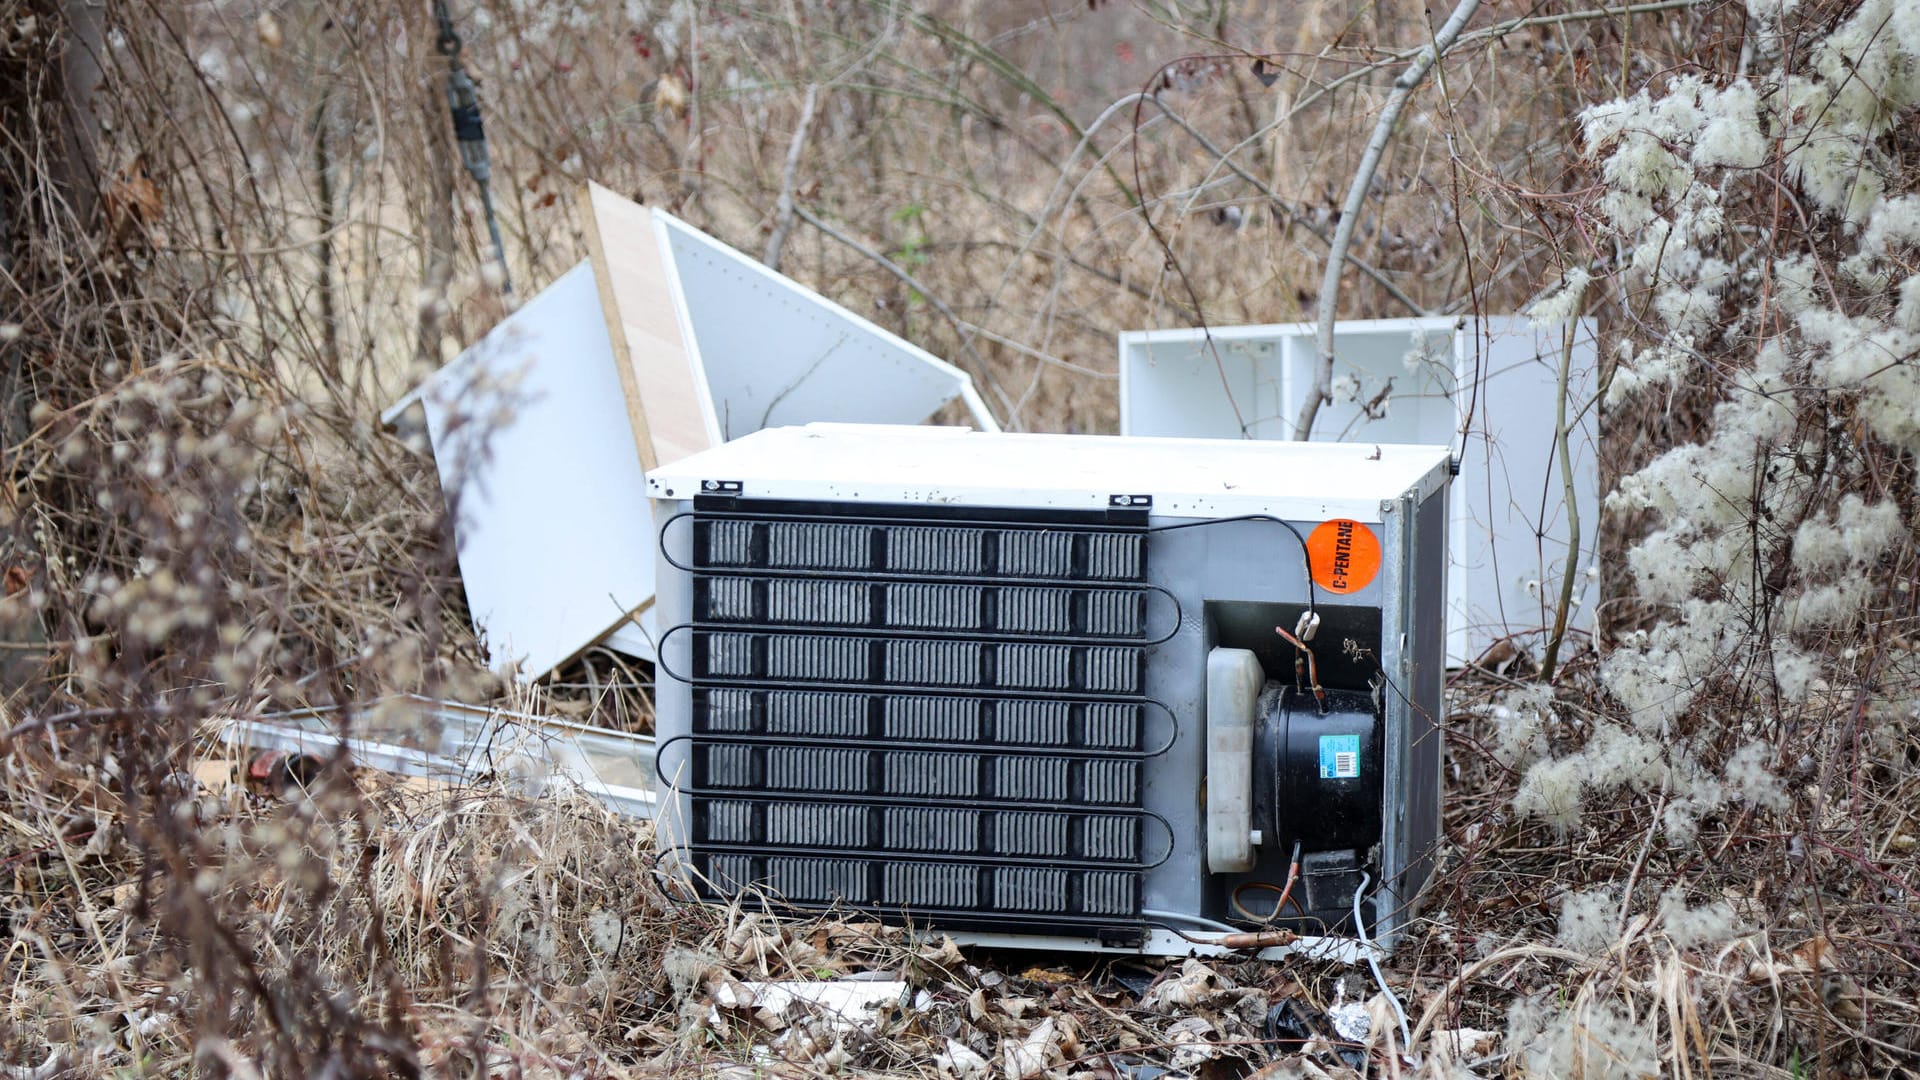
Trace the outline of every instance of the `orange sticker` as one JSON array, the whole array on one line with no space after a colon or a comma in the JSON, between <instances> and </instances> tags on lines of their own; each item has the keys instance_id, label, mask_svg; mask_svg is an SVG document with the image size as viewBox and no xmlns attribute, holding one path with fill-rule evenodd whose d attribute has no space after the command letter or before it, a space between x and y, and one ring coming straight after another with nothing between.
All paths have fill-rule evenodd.
<instances>
[{"instance_id":1,"label":"orange sticker","mask_svg":"<svg viewBox=\"0 0 1920 1080\"><path fill-rule=\"evenodd\" d=\"M1381 549L1378 539L1366 525L1351 519L1334 519L1318 525L1307 538L1307 545L1313 580L1321 588L1336 594L1349 594L1365 588L1377 576L1381 563Z\"/></svg>"}]
</instances>

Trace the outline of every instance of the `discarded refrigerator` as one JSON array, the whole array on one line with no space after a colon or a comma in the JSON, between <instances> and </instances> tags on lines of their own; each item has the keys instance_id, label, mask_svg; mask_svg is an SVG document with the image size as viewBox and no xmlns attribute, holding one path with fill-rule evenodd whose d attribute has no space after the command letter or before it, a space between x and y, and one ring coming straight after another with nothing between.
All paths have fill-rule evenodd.
<instances>
[{"instance_id":1,"label":"discarded refrigerator","mask_svg":"<svg viewBox=\"0 0 1920 1080\"><path fill-rule=\"evenodd\" d=\"M986 943L1185 954L1258 931L1264 944L1297 934L1306 945L1350 949L1355 935L1392 938L1432 868L1439 823L1448 448L1005 434L888 426L815 425L762 431L649 473L659 537L658 836L669 863L703 899L873 915Z\"/></svg>"}]
</instances>

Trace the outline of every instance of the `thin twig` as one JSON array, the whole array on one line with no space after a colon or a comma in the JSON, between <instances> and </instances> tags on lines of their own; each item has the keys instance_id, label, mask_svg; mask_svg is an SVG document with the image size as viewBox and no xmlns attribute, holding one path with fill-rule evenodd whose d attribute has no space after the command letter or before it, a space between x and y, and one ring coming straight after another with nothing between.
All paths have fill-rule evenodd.
<instances>
[{"instance_id":1,"label":"thin twig","mask_svg":"<svg viewBox=\"0 0 1920 1080\"><path fill-rule=\"evenodd\" d=\"M1003 405L1010 407L1014 404L1000 388L983 359L968 341L967 326L950 307L915 277L879 252L828 223L804 206L796 205L794 209L797 216L820 231L875 263L925 299L953 328L970 362L972 370L1002 399Z\"/></svg>"},{"instance_id":2,"label":"thin twig","mask_svg":"<svg viewBox=\"0 0 1920 1080\"><path fill-rule=\"evenodd\" d=\"M1567 412L1572 355L1578 326L1578 321L1570 316L1563 325L1563 340L1556 387L1556 424L1554 445L1559 461L1568 524L1567 553L1552 632L1545 649L1540 676L1542 684L1551 684L1568 626L1580 554L1581 530L1575 476L1569 453L1569 422Z\"/></svg>"},{"instance_id":3,"label":"thin twig","mask_svg":"<svg viewBox=\"0 0 1920 1080\"><path fill-rule=\"evenodd\" d=\"M1181 116L1173 112L1157 95L1150 99L1169 120L1184 130L1221 163L1241 179L1255 188L1271 205L1284 213L1288 222L1298 224L1317 240L1331 248L1333 240L1306 219L1295 206L1284 199L1268 185L1235 163L1227 152L1221 150L1202 133L1195 129ZM1349 249L1343 253L1344 260L1373 280L1395 300L1403 305L1416 317L1431 315L1381 271Z\"/></svg>"},{"instance_id":4,"label":"thin twig","mask_svg":"<svg viewBox=\"0 0 1920 1080\"><path fill-rule=\"evenodd\" d=\"M1495 965L1509 960L1526 958L1555 959L1578 963L1590 963L1593 958L1584 954L1555 947L1531 945L1523 945L1500 950L1468 965L1441 987L1430 1000L1419 1021L1414 1027L1409 1037L1409 1049L1418 1046L1422 1037L1441 1013L1448 998L1482 972Z\"/></svg>"}]
</instances>

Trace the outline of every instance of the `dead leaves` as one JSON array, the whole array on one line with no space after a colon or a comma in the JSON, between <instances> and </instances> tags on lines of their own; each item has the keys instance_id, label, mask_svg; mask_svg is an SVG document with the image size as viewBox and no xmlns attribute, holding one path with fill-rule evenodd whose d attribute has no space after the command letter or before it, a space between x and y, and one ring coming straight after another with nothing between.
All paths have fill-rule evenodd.
<instances>
[{"instance_id":1,"label":"dead leaves","mask_svg":"<svg viewBox=\"0 0 1920 1080\"><path fill-rule=\"evenodd\" d=\"M1344 1067L1335 1067L1330 1070L1322 1067L1311 1058L1302 1053L1278 1058L1251 1074L1246 1080L1357 1080L1359 1073Z\"/></svg>"},{"instance_id":2,"label":"dead leaves","mask_svg":"<svg viewBox=\"0 0 1920 1080\"><path fill-rule=\"evenodd\" d=\"M1825 935L1816 935L1787 954L1784 960L1777 958L1756 960L1748 967L1748 983L1770 984L1783 991L1788 1000L1804 1008L1821 1010L1841 1021L1855 1026L1867 1020L1866 992L1840 962L1837 949Z\"/></svg>"},{"instance_id":3,"label":"dead leaves","mask_svg":"<svg viewBox=\"0 0 1920 1080\"><path fill-rule=\"evenodd\" d=\"M976 964L948 939L894 948L877 970L857 971L816 932L810 935L744 916L710 939L706 950L673 949L662 965L682 1002L682 1048L728 1046L719 1074L734 1068L779 1076L888 1072L904 1061L930 1062L946 1080L1352 1080L1368 1056L1383 1062L1399 1030L1382 1001L1352 1001L1345 1031L1297 983L1277 978L1270 967L1188 959L1170 962L1151 982L1114 983L1075 963L1028 966L1016 976ZM1459 1078L1498 1049L1494 1033L1461 1029L1433 1033L1414 1055L1392 1054L1408 1077ZM833 972L820 955L840 961Z\"/></svg>"},{"instance_id":4,"label":"dead leaves","mask_svg":"<svg viewBox=\"0 0 1920 1080\"><path fill-rule=\"evenodd\" d=\"M1427 1045L1427 1058L1443 1068L1449 1066L1464 1066L1493 1055L1500 1042L1500 1032L1470 1028L1458 1028L1432 1032Z\"/></svg>"},{"instance_id":5,"label":"dead leaves","mask_svg":"<svg viewBox=\"0 0 1920 1080\"><path fill-rule=\"evenodd\" d=\"M1203 1012L1230 1015L1251 1027L1261 1023L1270 1004L1264 991L1241 988L1198 959L1187 959L1176 976L1155 984L1140 1001L1143 1009L1162 1012L1182 1011Z\"/></svg>"},{"instance_id":6,"label":"dead leaves","mask_svg":"<svg viewBox=\"0 0 1920 1080\"><path fill-rule=\"evenodd\" d=\"M1033 1027L1023 1038L1002 1038L1000 1045L1000 1059L1005 1080L1030 1080L1065 1062L1066 1056L1061 1048L1062 1022L1056 1017L1048 1016Z\"/></svg>"},{"instance_id":7,"label":"dead leaves","mask_svg":"<svg viewBox=\"0 0 1920 1080\"><path fill-rule=\"evenodd\" d=\"M160 188L153 179L145 156L137 156L128 166L117 172L103 193L103 207L110 233L116 241L122 241L158 222L164 209L164 198Z\"/></svg>"}]
</instances>

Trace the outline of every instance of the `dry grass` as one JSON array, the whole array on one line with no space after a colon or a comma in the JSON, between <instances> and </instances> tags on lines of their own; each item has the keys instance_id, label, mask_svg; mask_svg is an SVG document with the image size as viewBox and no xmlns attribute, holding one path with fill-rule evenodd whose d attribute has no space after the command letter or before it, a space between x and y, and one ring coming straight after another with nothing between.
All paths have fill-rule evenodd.
<instances>
[{"instance_id":1,"label":"dry grass","mask_svg":"<svg viewBox=\"0 0 1920 1080\"><path fill-rule=\"evenodd\" d=\"M213 859L190 869L194 899L183 902L142 872L150 864L138 841L85 842L118 834L112 814L75 788L62 793L68 819L8 823L38 845L10 862L16 938L8 1032L24 1075L213 1071L351 1075L495 1071L528 1076L611 1076L712 1071L729 1063L802 1076L826 1069L927 1073L952 1039L995 1061L1051 1019L1034 1052L1050 1067L1096 1067L1110 1055L1140 1061L1266 1060L1270 1002L1332 994L1330 972L1316 976L1317 992L1293 982L1308 975L1258 963L1185 978L1162 972L1154 1009L1134 1006L1134 992L1158 967L1083 959L1030 967L1015 957L965 957L948 942L913 943L903 931L855 921L774 921L764 915L674 902L655 874L650 830L567 794L531 801L497 788L421 791L379 777L337 774L286 801L235 785L190 800ZM901 980L911 988L900 1004L841 1031L834 1016L754 1008L751 985L771 980L831 980L864 973ZM255 998L218 996L215 965L240 965L237 981L266 983ZM72 814L83 804L88 830L74 831Z\"/></svg>"},{"instance_id":2,"label":"dry grass","mask_svg":"<svg viewBox=\"0 0 1920 1080\"><path fill-rule=\"evenodd\" d=\"M1915 854L1916 817L1905 763L1912 744L1894 747L1894 760L1856 758L1849 739L1827 737L1852 727L1862 691L1825 693L1796 719L1794 743L1820 753L1788 768L1795 805L1782 815L1745 810L1706 823L1697 845L1675 845L1660 837L1658 795L1609 800L1567 837L1517 819L1507 805L1517 780L1488 750L1490 724L1473 722L1464 711L1502 688L1484 683L1455 687L1449 798L1449 861L1400 960L1437 1025L1502 1029L1511 1001L1530 996L1561 1004L1589 998L1623 1003L1656 1033L1666 1074L1706 1076L1722 1068L1832 1075L1904 1075L1916 1058L1914 907L1907 885L1920 871ZM1611 885L1605 947L1559 950L1559 910L1568 893ZM1662 917L1661 893L1677 888L1693 909L1721 902L1731 913L1725 932L1700 940L1687 923ZM1573 738L1586 702L1603 699L1577 675L1560 694L1560 738ZM1892 679L1909 687L1916 671L1909 654ZM1834 799L1832 777L1851 774Z\"/></svg>"}]
</instances>

